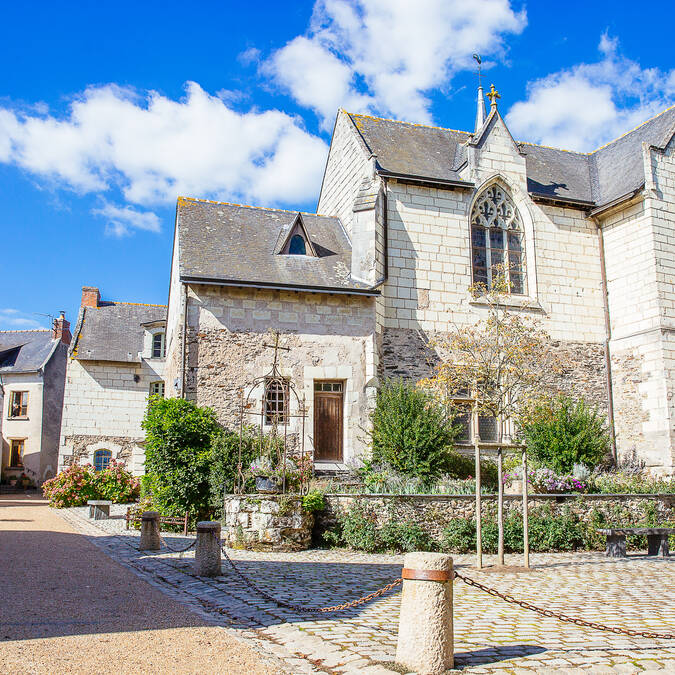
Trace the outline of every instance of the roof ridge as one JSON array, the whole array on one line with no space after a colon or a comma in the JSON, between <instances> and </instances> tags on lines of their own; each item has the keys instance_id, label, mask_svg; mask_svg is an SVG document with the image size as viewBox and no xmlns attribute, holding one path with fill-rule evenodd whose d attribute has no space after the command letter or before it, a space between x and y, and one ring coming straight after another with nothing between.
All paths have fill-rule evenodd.
<instances>
[{"instance_id":1,"label":"roof ridge","mask_svg":"<svg viewBox=\"0 0 675 675\"><path fill-rule=\"evenodd\" d=\"M0 330L0 333L20 333L31 332L51 332L51 329L47 329L41 328L43 329L26 329L4 330Z\"/></svg>"},{"instance_id":2,"label":"roof ridge","mask_svg":"<svg viewBox=\"0 0 675 675\"><path fill-rule=\"evenodd\" d=\"M222 201L211 200L205 199L181 196L178 196L177 200L179 204L182 201L189 201L201 203L206 203L223 205L271 211L277 211L297 214L300 213L303 215L316 216L328 218L334 218L336 217L323 214L308 212L303 212L296 209L284 209L260 206Z\"/></svg>"},{"instance_id":3,"label":"roof ridge","mask_svg":"<svg viewBox=\"0 0 675 675\"><path fill-rule=\"evenodd\" d=\"M391 118L387 118L359 113L351 113L344 109L345 114L355 117L362 117L370 119L392 122L399 124L405 124L410 126L436 129L458 133L465 134L469 136L473 135L471 132L455 129L433 125L429 125L398 120Z\"/></svg>"},{"instance_id":4,"label":"roof ridge","mask_svg":"<svg viewBox=\"0 0 675 675\"><path fill-rule=\"evenodd\" d=\"M102 301L105 302L111 303L114 305L129 305L138 306L159 307L167 307L167 305L160 304L146 303L129 302L121 301ZM100 305L105 308L105 303L104 305Z\"/></svg>"},{"instance_id":5,"label":"roof ridge","mask_svg":"<svg viewBox=\"0 0 675 675\"><path fill-rule=\"evenodd\" d=\"M522 141L516 141L520 145L528 145L534 147L549 149L567 153L572 154L584 156L589 156L596 151L589 152L585 152L570 150L563 148L530 142Z\"/></svg>"},{"instance_id":6,"label":"roof ridge","mask_svg":"<svg viewBox=\"0 0 675 675\"><path fill-rule=\"evenodd\" d=\"M632 129L624 133L612 140L595 149L595 150L587 154L593 154L620 140L626 136L636 131L645 125L671 110L675 109L675 105L672 105L639 124Z\"/></svg>"}]
</instances>

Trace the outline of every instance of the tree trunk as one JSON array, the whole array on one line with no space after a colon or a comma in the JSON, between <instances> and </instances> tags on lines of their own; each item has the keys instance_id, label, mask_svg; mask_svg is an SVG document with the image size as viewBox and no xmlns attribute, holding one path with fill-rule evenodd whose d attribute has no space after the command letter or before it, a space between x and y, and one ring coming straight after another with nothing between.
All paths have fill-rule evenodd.
<instances>
[{"instance_id":1,"label":"tree trunk","mask_svg":"<svg viewBox=\"0 0 675 675\"><path fill-rule=\"evenodd\" d=\"M503 504L503 498L504 494L503 485L503 454L501 444L497 450L498 484L498 563L500 566L504 566L504 527ZM501 432L500 434L500 444L501 442Z\"/></svg>"},{"instance_id":2,"label":"tree trunk","mask_svg":"<svg viewBox=\"0 0 675 675\"><path fill-rule=\"evenodd\" d=\"M475 480L476 484L475 488L476 492L475 499L476 535L476 565L477 569L482 569L482 525L481 482L480 451L478 432L478 417L476 404L474 407L472 415L472 420L475 457Z\"/></svg>"},{"instance_id":3,"label":"tree trunk","mask_svg":"<svg viewBox=\"0 0 675 675\"><path fill-rule=\"evenodd\" d=\"M525 568L530 568L529 557L529 533L528 529L529 525L528 500L527 460L527 455L526 448L523 448L522 455L522 482L523 486L522 490L523 506L523 533L524 555L524 564Z\"/></svg>"}]
</instances>

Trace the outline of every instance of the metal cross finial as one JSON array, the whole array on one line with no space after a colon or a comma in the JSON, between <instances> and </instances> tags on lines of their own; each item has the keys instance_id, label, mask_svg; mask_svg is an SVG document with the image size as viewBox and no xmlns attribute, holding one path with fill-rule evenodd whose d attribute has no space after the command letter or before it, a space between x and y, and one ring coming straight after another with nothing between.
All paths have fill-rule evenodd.
<instances>
[{"instance_id":1,"label":"metal cross finial","mask_svg":"<svg viewBox=\"0 0 675 675\"><path fill-rule=\"evenodd\" d=\"M275 331L275 341L274 345L263 343L263 346L274 349L274 357L273 370L276 370L278 366L278 351L281 350L286 351L290 351L290 347L283 347L279 346L279 341L280 333L277 331Z\"/></svg>"},{"instance_id":2,"label":"metal cross finial","mask_svg":"<svg viewBox=\"0 0 675 675\"><path fill-rule=\"evenodd\" d=\"M502 98L498 92L495 88L494 84L491 84L491 87L486 96L490 99L491 107L494 108L497 106L497 99Z\"/></svg>"}]
</instances>

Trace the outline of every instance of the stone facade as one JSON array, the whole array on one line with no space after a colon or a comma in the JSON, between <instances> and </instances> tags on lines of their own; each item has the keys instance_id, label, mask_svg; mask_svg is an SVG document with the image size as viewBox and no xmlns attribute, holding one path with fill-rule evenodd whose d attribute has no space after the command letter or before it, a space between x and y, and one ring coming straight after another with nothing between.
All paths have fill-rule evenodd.
<instances>
[{"instance_id":1,"label":"stone facade","mask_svg":"<svg viewBox=\"0 0 675 675\"><path fill-rule=\"evenodd\" d=\"M256 550L304 550L311 546L314 515L303 510L302 497L287 495L226 495L224 502L224 522L222 530L222 537L228 547Z\"/></svg>"},{"instance_id":2,"label":"stone facade","mask_svg":"<svg viewBox=\"0 0 675 675\"><path fill-rule=\"evenodd\" d=\"M400 522L405 521L416 523L435 538L440 537L448 520L458 518L475 521L475 497L471 495L401 495L343 494L345 495L325 495L326 510L318 514L316 526L317 534L335 526L338 516L356 502L363 505L374 514L379 527L393 519ZM632 521L640 519L646 511L653 510L659 523L675 522L675 495L530 495L529 509L534 510L544 506L551 508L554 515L571 511L584 521L588 521L596 512L604 514L611 524L629 526ZM506 513L513 511L522 513L522 495L505 495L504 507ZM495 514L497 500L495 495L482 495L483 515Z\"/></svg>"}]
</instances>

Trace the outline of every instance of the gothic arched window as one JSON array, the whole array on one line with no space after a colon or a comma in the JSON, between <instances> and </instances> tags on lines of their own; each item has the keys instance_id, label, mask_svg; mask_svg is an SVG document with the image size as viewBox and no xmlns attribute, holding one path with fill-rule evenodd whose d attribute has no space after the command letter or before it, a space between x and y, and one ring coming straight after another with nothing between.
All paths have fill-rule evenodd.
<instances>
[{"instance_id":1,"label":"gothic arched window","mask_svg":"<svg viewBox=\"0 0 675 675\"><path fill-rule=\"evenodd\" d=\"M498 266L502 266L505 271L511 294L526 294L526 280L524 268L524 248L522 224L517 209L504 189L497 185L491 185L477 198L471 213L472 266L474 283L482 283L488 290L492 287L493 277L497 275Z\"/></svg>"}]
</instances>

